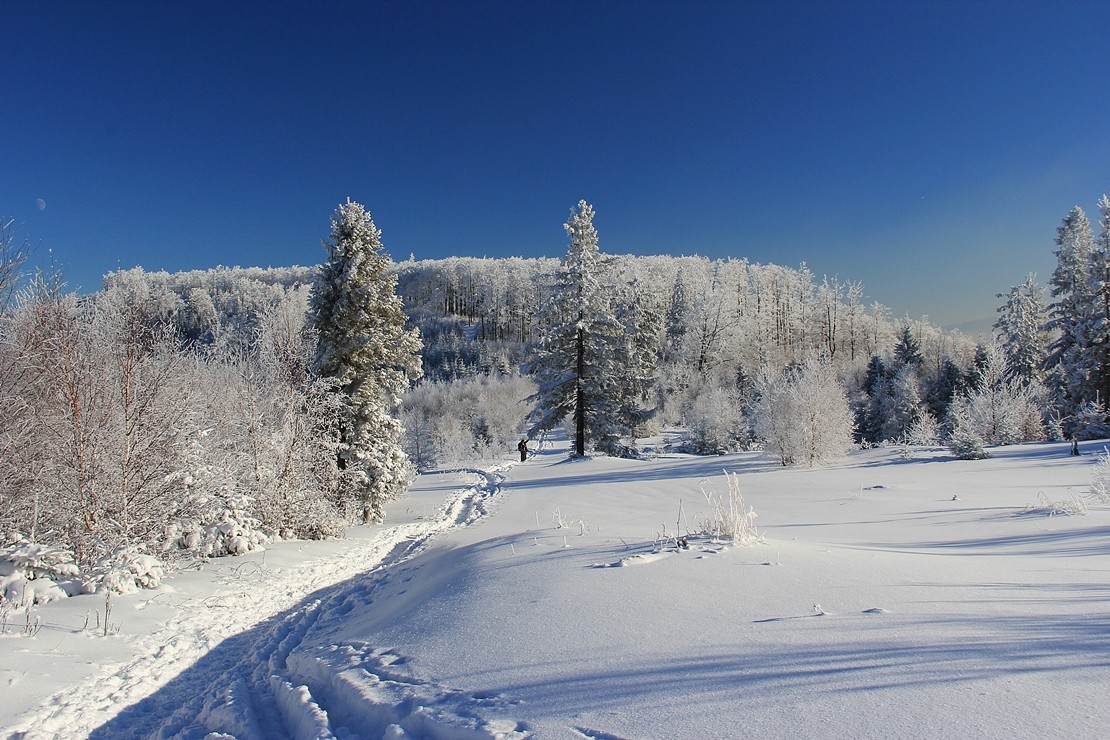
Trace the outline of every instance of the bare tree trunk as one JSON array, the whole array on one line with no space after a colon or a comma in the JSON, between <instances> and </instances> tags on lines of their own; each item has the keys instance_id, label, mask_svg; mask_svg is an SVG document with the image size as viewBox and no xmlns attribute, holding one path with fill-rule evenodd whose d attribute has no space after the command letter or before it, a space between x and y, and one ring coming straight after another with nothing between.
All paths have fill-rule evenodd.
<instances>
[{"instance_id":1,"label":"bare tree trunk","mask_svg":"<svg viewBox=\"0 0 1110 740\"><path fill-rule=\"evenodd\" d=\"M586 412L585 405L585 397L583 380L585 371L585 331L580 325L577 330L577 350L576 383L575 419L576 429L576 455L585 456L585 416Z\"/></svg>"}]
</instances>

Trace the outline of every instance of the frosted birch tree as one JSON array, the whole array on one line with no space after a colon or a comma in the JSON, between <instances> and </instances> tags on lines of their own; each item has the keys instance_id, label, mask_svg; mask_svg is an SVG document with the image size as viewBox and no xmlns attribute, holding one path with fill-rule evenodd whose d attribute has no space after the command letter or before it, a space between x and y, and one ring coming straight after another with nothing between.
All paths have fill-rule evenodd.
<instances>
[{"instance_id":1,"label":"frosted birch tree","mask_svg":"<svg viewBox=\"0 0 1110 740\"><path fill-rule=\"evenodd\" d=\"M844 454L852 447L853 419L846 395L833 367L827 360L811 355L799 366L792 367L778 375L766 367L760 372L756 385L757 400L753 408L753 430L756 436L764 440L766 450L777 456L783 465L799 463L810 466L826 463Z\"/></svg>"}]
</instances>

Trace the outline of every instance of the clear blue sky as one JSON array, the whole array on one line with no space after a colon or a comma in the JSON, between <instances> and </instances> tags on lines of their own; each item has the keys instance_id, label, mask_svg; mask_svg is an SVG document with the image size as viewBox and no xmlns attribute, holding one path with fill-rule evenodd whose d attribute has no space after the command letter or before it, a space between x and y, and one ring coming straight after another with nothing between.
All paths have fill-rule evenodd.
<instances>
[{"instance_id":1,"label":"clear blue sky","mask_svg":"<svg viewBox=\"0 0 1110 740\"><path fill-rule=\"evenodd\" d=\"M1109 2L653 2L130 2L0 2L0 216L14 217L41 264L52 253L73 288L95 289L105 271L141 265L148 270L319 263L335 206L349 196L370 208L393 257L563 255L567 242L561 226L580 197L595 204L602 249L611 252L700 254L790 265L864 282L869 296L905 313L951 323L993 315L998 294L1036 270L1043 281L1052 269L1055 226L1078 203L1097 221L1096 200L1110 188Z\"/></svg>"}]
</instances>

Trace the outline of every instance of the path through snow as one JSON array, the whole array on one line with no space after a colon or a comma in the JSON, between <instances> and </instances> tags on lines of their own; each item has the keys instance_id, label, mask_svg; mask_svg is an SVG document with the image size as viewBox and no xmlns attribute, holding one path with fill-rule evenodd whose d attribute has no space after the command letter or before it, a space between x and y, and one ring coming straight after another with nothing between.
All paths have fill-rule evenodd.
<instances>
[{"instance_id":1,"label":"path through snow","mask_svg":"<svg viewBox=\"0 0 1110 740\"><path fill-rule=\"evenodd\" d=\"M170 584L143 604L177 600L162 628L138 640L130 662L105 666L90 681L49 698L40 710L18 719L8 731L9 738L76 737L171 737L196 738L233 735L238 738L352 737L343 724L404 737L403 727L425 734L433 723L444 737L451 726L488 735L513 736L516 723L481 720L497 703L494 698L469 696L407 675L402 659L368 645L338 645L326 654L303 654L296 650L306 635L329 627L353 609L367 607L388 570L424 549L437 534L469 525L487 514L503 480L499 472L467 471L477 478L471 485L452 491L434 513L390 526L376 527L337 553L282 568L265 565L265 555L210 565L222 573L221 585L211 596L193 602Z\"/></svg>"}]
</instances>

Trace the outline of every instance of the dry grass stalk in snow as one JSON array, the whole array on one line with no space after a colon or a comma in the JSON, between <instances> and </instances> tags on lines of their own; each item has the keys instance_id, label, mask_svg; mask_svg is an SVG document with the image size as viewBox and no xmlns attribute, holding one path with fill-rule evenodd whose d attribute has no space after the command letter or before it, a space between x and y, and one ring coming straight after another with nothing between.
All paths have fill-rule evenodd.
<instances>
[{"instance_id":1,"label":"dry grass stalk in snow","mask_svg":"<svg viewBox=\"0 0 1110 740\"><path fill-rule=\"evenodd\" d=\"M762 537L754 527L754 520L757 516L753 508L744 501L740 488L739 475L723 471L728 485L728 493L724 498L719 494L708 479L704 479L698 484L712 511L712 518L705 523L704 532L718 539L729 539L735 544L752 544L762 541Z\"/></svg>"}]
</instances>

